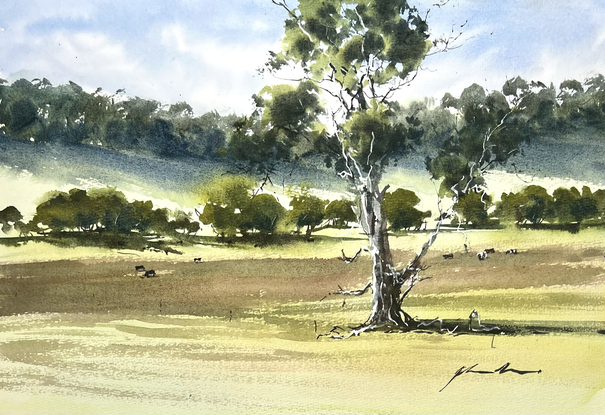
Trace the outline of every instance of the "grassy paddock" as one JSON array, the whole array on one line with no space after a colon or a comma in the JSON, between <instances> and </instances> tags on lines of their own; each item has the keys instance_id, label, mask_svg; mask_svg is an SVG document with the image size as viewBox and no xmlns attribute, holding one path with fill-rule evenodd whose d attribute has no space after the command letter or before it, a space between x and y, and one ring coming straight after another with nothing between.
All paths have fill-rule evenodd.
<instances>
[{"instance_id":1,"label":"grassy paddock","mask_svg":"<svg viewBox=\"0 0 605 415\"><path fill-rule=\"evenodd\" d=\"M473 309L478 310L485 325L530 327L523 335L455 335L431 333L369 333L344 341L316 337L337 325L346 333L348 327L362 322L370 312L369 295L352 299L330 294L340 285L351 289L365 285L371 264L366 256L350 266L335 258L343 248L349 256L364 240L353 232L334 239L335 230L324 230L314 242L261 248L204 246L184 247L184 255L97 250L92 248L62 249L37 243L17 248L2 246L0 275L0 413L491 413L601 413L605 403L605 336L605 266L602 243L605 233L589 230L574 234L544 231L470 231L464 234L443 233L426 259L428 280L419 284L403 305L409 313L422 319L443 318L464 323ZM392 239L396 261L405 262L427 236L413 234ZM542 370L541 374L464 374L440 391L462 365L492 372L509 361L514 370ZM134 264L156 269L159 277L142 279L135 273ZM474 252L490 247L497 249L486 261L478 261ZM507 248L518 248L519 255L504 255ZM455 259L445 261L440 255L452 252ZM196 265L192 259L201 256L205 262ZM463 242L471 248L466 255Z\"/></svg>"}]
</instances>

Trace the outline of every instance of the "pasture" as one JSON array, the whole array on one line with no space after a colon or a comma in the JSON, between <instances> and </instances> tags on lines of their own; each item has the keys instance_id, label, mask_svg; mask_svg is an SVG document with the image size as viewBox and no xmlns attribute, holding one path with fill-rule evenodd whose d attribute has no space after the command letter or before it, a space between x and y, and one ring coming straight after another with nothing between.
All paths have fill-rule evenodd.
<instances>
[{"instance_id":1,"label":"pasture","mask_svg":"<svg viewBox=\"0 0 605 415\"><path fill-rule=\"evenodd\" d=\"M367 281L371 265L365 256L349 266L337 258L342 248L350 256L364 240L359 234L325 230L313 242L261 247L185 246L183 256L87 248L63 249L40 243L0 249L0 413L505 413L602 413L605 402L605 261L604 232L587 230L575 235L544 231L468 231L467 238L456 232L442 234L426 259L428 280L421 282L404 304L405 311L424 320L439 318L466 324L471 310L479 311L483 324L517 328L516 334L370 333L343 341L320 337L337 325L346 330L366 319L370 310L370 294L351 298L333 294L338 288L361 288ZM413 234L391 239L396 261L405 262L427 235ZM474 370L492 373L464 373L444 387L460 368L477 364ZM135 265L155 270L158 277L141 278ZM497 251L482 262L474 254L492 246ZM497 372L507 362L513 370L542 372L538 373ZM517 256L503 253L510 248L519 249ZM447 252L455 254L453 259L442 259Z\"/></svg>"}]
</instances>

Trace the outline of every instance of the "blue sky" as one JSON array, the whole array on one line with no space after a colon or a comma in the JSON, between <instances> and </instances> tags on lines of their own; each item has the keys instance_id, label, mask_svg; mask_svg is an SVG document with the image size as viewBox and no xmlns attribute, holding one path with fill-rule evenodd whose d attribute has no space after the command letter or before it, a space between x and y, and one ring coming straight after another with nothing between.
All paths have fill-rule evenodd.
<instances>
[{"instance_id":1,"label":"blue sky","mask_svg":"<svg viewBox=\"0 0 605 415\"><path fill-rule=\"evenodd\" d=\"M27 78L45 77L55 84L71 80L92 91L101 85L108 93L124 87L128 95L155 99L168 103L185 100L199 113L215 109L222 113L246 113L251 111L250 97L266 84L280 81L269 76L262 77L255 72L266 60L267 51L278 48L285 12L267 0L238 0L122 1L66 0L44 1L3 0L0 4L0 77L12 79L19 74ZM475 81L489 89L497 89L509 78L519 75L525 78L558 84L568 78L582 79L605 70L605 2L599 0L574 2L564 1L513 0L505 1L452 0L444 7L434 7L435 0L421 0L419 9L431 8L429 23L435 36L447 32L467 22L459 48L427 59L414 83L400 92L398 98L402 100L432 96L438 99L447 91L457 94Z\"/></svg>"}]
</instances>

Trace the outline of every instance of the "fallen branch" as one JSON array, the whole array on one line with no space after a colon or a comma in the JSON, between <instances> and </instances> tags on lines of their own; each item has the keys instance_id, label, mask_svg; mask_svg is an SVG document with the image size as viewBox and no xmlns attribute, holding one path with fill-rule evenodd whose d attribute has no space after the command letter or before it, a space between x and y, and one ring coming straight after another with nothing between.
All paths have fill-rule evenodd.
<instances>
[{"instance_id":1,"label":"fallen branch","mask_svg":"<svg viewBox=\"0 0 605 415\"><path fill-rule=\"evenodd\" d=\"M438 318L436 318L429 322L422 322L418 323L416 327L418 328L423 327L428 327L432 325L436 322L439 322L439 331L446 331L450 334L452 334L456 331L459 326L460 325L455 325L454 329L450 330L446 328L443 328L443 323L442 319Z\"/></svg>"},{"instance_id":2,"label":"fallen branch","mask_svg":"<svg viewBox=\"0 0 605 415\"><path fill-rule=\"evenodd\" d=\"M344 340L354 336L358 336L362 333L366 331L375 329L378 326L374 325L367 325L354 329L346 336L342 335L336 330L337 328L343 330L341 327L335 326L329 333L325 334L321 334L317 336L317 340L318 339L323 336L332 338L333 339L340 339Z\"/></svg>"},{"instance_id":3,"label":"fallen branch","mask_svg":"<svg viewBox=\"0 0 605 415\"><path fill-rule=\"evenodd\" d=\"M469 321L468 326L469 324L469 331L474 332L489 332L493 330L500 330L500 328L496 326L489 327L481 324L479 313L474 309L469 316ZM477 318L477 323L479 328L472 328L472 324L473 318Z\"/></svg>"}]
</instances>

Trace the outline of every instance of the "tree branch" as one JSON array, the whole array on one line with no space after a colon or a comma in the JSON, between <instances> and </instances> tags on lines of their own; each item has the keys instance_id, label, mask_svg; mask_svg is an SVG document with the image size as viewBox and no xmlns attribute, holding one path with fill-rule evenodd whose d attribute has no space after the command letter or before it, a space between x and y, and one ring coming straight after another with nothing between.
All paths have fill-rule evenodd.
<instances>
[{"instance_id":1,"label":"tree branch","mask_svg":"<svg viewBox=\"0 0 605 415\"><path fill-rule=\"evenodd\" d=\"M355 261L362 251L366 251L367 252L369 251L367 247L361 247L356 253L353 257L347 257L344 252L344 249L341 250L342 255L339 259L343 260L345 263L349 264Z\"/></svg>"},{"instance_id":2,"label":"tree branch","mask_svg":"<svg viewBox=\"0 0 605 415\"><path fill-rule=\"evenodd\" d=\"M368 282L365 287L359 290L344 290L340 285L338 286L339 290L338 291L333 293L333 294L338 295L343 295L360 296L364 294L372 287L372 283Z\"/></svg>"}]
</instances>

